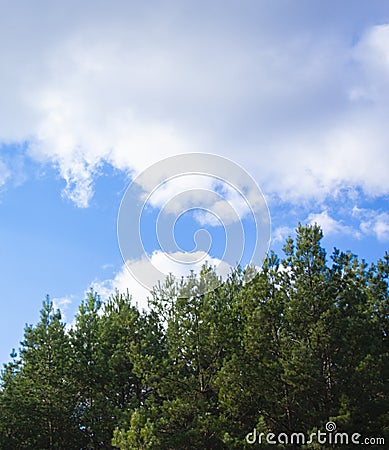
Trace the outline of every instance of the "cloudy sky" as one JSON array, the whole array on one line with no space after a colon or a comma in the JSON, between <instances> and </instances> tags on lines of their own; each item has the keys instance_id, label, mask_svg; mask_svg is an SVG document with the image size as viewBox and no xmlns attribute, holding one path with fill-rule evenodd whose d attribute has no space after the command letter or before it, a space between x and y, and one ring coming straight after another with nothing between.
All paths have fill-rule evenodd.
<instances>
[{"instance_id":1,"label":"cloudy sky","mask_svg":"<svg viewBox=\"0 0 389 450\"><path fill-rule=\"evenodd\" d=\"M231 159L252 175L264 194L271 215L271 248L279 252L283 241L299 222L320 224L326 235L324 243L330 254L334 246L351 250L371 262L384 255L389 245L389 123L389 5L387 1L288 0L218 1L58 1L0 1L0 218L0 298L2 310L0 318L0 361L6 361L12 347L18 348L25 324L37 322L42 301L49 293L70 323L81 298L91 285L106 296L113 288L129 286L141 305L143 289L134 282L123 264L116 233L118 209L129 182L149 166L169 156L193 152L205 152ZM153 252L155 259L166 265L159 252ZM197 215L197 223L203 223L205 215Z\"/></svg>"}]
</instances>

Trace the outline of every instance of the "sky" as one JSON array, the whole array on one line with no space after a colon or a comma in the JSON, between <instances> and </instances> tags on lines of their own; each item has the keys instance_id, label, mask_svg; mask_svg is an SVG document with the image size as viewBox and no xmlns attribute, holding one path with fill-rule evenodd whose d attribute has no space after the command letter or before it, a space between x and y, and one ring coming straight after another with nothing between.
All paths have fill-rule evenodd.
<instances>
[{"instance_id":1,"label":"sky","mask_svg":"<svg viewBox=\"0 0 389 450\"><path fill-rule=\"evenodd\" d=\"M203 256L212 241L211 262L222 262L226 224L251 223L245 207L249 205L255 213L256 201L263 196L270 214L270 249L281 255L283 242L299 223L318 223L324 230L323 244L329 256L334 246L372 262L383 256L389 247L389 5L387 1L329 0L162 1L0 1L0 215L0 363L8 360L12 348L19 349L25 325L38 322L42 302L48 294L70 325L85 293L92 287L105 298L115 289L129 290L140 307L146 306L144 287L131 276L128 266L139 267L147 254L153 265L164 271L176 270L169 256ZM131 246L123 253L117 234L117 221L122 200L144 174L138 200L149 201L140 220L145 254L131 254ZM181 154L206 153L232 162L245 171L244 180L253 179L261 192L255 197L246 192L241 200L234 169L220 177L211 164L208 173L196 174L176 164ZM164 220L174 225L178 247L169 251L159 246L153 232L160 210L165 210ZM174 181L153 185L149 167L171 157ZM185 192L188 203L182 204L178 192ZM185 269L200 267L191 259ZM238 213L228 214L228 205L232 204ZM252 234L246 230L246 242L250 244ZM175 214L173 223L169 211Z\"/></svg>"}]
</instances>

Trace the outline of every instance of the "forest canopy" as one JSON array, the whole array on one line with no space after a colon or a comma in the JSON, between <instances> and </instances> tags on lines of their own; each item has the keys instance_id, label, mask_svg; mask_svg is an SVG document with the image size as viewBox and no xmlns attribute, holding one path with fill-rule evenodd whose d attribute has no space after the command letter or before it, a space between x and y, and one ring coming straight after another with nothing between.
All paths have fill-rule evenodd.
<instances>
[{"instance_id":1,"label":"forest canopy","mask_svg":"<svg viewBox=\"0 0 389 450\"><path fill-rule=\"evenodd\" d=\"M369 266L352 253L335 249L328 258L321 244L322 232L318 226L300 226L295 239L287 238L282 259L271 252L254 280L246 283L247 271L238 268L221 284L213 268L204 266L200 274L180 280L170 276L150 294L148 311L140 311L129 294L118 292L104 303L93 290L81 303L73 326L68 328L48 297L44 302L39 323L26 326L21 346L2 370L0 392L0 449L206 449L295 448L286 444L250 443L245 437L255 429L257 433L313 433L333 421L338 431L351 434L358 433L363 437L382 437L389 443L389 357L388 346L389 316L389 254ZM304 448L334 448L316 442ZM335 448L355 448L351 443Z\"/></svg>"}]
</instances>

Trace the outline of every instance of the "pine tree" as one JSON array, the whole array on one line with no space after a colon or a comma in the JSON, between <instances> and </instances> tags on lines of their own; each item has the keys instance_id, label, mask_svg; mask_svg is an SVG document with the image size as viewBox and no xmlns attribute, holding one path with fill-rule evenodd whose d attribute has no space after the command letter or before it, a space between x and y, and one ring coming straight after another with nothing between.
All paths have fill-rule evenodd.
<instances>
[{"instance_id":1,"label":"pine tree","mask_svg":"<svg viewBox=\"0 0 389 450\"><path fill-rule=\"evenodd\" d=\"M7 435L11 437L9 442L5 442L3 448L12 448L44 449L74 449L79 448L80 433L75 420L75 393L73 389L73 379L69 364L71 351L69 340L59 311L54 311L52 302L48 299L44 303L41 312L40 322L35 326L26 326L24 338L20 352L20 360L16 360L7 366L3 375L3 384L2 405L6 405L8 426Z\"/></svg>"},{"instance_id":2,"label":"pine tree","mask_svg":"<svg viewBox=\"0 0 389 450\"><path fill-rule=\"evenodd\" d=\"M104 305L93 291L81 305L73 328L67 332L59 311L55 311L49 298L44 303L38 325L26 327L21 349L2 370L0 389L0 448L9 449L165 449L216 449L275 448L246 443L245 436L255 428L260 432L308 433L322 428L330 420L335 421L339 431L389 439L389 338L389 255L370 266L349 252L333 251L331 266L321 245L322 233L316 225L297 228L296 239L287 239L282 260L272 253L252 280L250 269L233 271L225 282L221 283L213 269L205 266L200 273L178 281L172 276L154 289L148 312L141 312L133 305L130 295L117 293ZM326 448L316 443L313 448Z\"/></svg>"}]
</instances>

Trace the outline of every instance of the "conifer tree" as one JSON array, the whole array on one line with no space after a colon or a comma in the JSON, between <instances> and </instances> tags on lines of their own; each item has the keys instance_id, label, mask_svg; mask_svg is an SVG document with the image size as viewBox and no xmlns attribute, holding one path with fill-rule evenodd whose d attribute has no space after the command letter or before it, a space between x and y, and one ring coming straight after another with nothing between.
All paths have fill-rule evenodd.
<instances>
[{"instance_id":1,"label":"conifer tree","mask_svg":"<svg viewBox=\"0 0 389 450\"><path fill-rule=\"evenodd\" d=\"M8 430L5 430L9 440L4 441L2 448L11 448L42 449L74 449L79 448L80 438L80 432L75 416L75 402L76 394L73 388L73 375L70 369L70 361L71 349L69 340L59 311L54 311L52 302L48 298L43 305L39 323L35 326L26 326L19 359L6 366L3 376L2 408L7 409Z\"/></svg>"}]
</instances>

